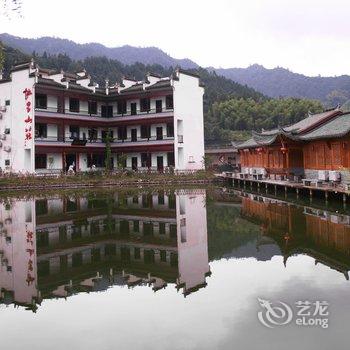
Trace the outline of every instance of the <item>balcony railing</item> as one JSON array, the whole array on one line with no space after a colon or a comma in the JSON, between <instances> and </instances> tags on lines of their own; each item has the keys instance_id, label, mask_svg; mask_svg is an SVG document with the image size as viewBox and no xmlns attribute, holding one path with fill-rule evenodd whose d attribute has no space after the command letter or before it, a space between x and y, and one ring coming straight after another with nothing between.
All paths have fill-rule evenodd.
<instances>
[{"instance_id":1,"label":"balcony railing","mask_svg":"<svg viewBox=\"0 0 350 350\"><path fill-rule=\"evenodd\" d=\"M172 112L174 108L168 109L163 109L158 108L145 110L137 110L133 111L129 110L124 113L115 112L111 115L104 115L102 116L101 112L95 113L91 113L91 111L85 110L80 109L79 111L73 111L69 109L60 108L56 107L49 107L45 108L35 108L35 111L42 112L57 113L70 115L85 116L104 118L122 117L131 116L135 116L139 115L142 116L150 114L159 114Z\"/></svg>"},{"instance_id":2,"label":"balcony railing","mask_svg":"<svg viewBox=\"0 0 350 350\"><path fill-rule=\"evenodd\" d=\"M60 136L51 136L43 137L37 136L34 141L46 142L50 143L51 142L59 142L70 143L79 141L84 142L87 144L100 143L98 144L106 143L106 138L86 138L82 137L76 138L78 137ZM155 136L151 136L147 138L139 138L135 139L130 137L130 138L119 139L117 138L113 138L109 141L112 143L134 143L162 141L169 141L174 140L174 137L169 137L165 136L162 138Z\"/></svg>"}]
</instances>

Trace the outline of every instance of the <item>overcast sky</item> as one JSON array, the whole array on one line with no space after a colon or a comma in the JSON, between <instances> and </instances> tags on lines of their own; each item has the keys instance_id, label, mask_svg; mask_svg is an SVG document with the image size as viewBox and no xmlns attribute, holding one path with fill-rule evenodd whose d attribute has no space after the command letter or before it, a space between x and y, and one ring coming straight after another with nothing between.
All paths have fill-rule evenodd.
<instances>
[{"instance_id":1,"label":"overcast sky","mask_svg":"<svg viewBox=\"0 0 350 350\"><path fill-rule=\"evenodd\" d=\"M333 75L350 74L350 0L344 0L205 0L178 0L174 1L154 0L101 0L97 1L81 0L62 0L58 1L36 0L23 0L22 18L14 16L9 20L0 16L0 31L23 37L53 36L70 39L79 43L98 42L110 47L125 45L142 46L156 46L176 58L190 58L202 66L229 67L245 67L251 64L258 63L270 68L281 66L291 70L309 75Z\"/></svg>"}]
</instances>

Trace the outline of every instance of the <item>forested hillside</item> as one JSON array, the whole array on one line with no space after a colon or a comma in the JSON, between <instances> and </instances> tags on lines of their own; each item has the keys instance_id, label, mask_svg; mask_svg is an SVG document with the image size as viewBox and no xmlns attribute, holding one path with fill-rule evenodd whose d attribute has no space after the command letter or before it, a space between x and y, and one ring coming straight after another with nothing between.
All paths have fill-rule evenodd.
<instances>
[{"instance_id":1,"label":"forested hillside","mask_svg":"<svg viewBox=\"0 0 350 350\"><path fill-rule=\"evenodd\" d=\"M10 46L30 55L34 51L41 55L45 53L54 55L67 53L73 60L82 60L88 57L95 56L104 56L110 59L116 59L125 64L132 64L138 62L146 64L159 64L165 67L169 67L179 65L185 69L194 68L198 68L197 64L189 59L175 59L158 48L154 47L135 47L127 45L119 47L110 48L98 43L94 43L80 44L70 40L52 37L30 38L24 38L18 37L5 33L0 33L0 39L6 46Z\"/></svg>"},{"instance_id":2,"label":"forested hillside","mask_svg":"<svg viewBox=\"0 0 350 350\"><path fill-rule=\"evenodd\" d=\"M334 77L310 77L292 72L286 69L280 67L272 69L267 69L260 65L255 64L247 68L214 69L217 73L242 84L245 84L270 97L292 97L317 99L325 103L329 106L345 103L350 97L350 76L346 75Z\"/></svg>"},{"instance_id":3,"label":"forested hillside","mask_svg":"<svg viewBox=\"0 0 350 350\"><path fill-rule=\"evenodd\" d=\"M323 106L319 101L293 98L275 99L266 99L258 101L251 98L246 99L240 98L234 98L219 102L214 102L208 112L206 119L206 136L207 140L244 140L250 136L250 130L270 129L280 125L288 125L296 122L306 117L309 112L315 113L323 111Z\"/></svg>"}]
</instances>

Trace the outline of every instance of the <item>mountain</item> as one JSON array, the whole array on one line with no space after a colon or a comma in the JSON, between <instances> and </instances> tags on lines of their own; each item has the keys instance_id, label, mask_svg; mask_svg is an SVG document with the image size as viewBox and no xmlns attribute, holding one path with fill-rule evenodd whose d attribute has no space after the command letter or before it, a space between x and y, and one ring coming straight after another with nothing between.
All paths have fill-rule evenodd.
<instances>
[{"instance_id":1,"label":"mountain","mask_svg":"<svg viewBox=\"0 0 350 350\"><path fill-rule=\"evenodd\" d=\"M345 75L336 77L310 77L287 70L279 67L271 69L267 69L255 63L247 68L231 68L225 69L208 67L208 70L216 72L218 76L223 76L233 81L251 88L269 97L291 97L317 99L330 106L344 103L350 99L350 76ZM180 66L185 69L199 69L198 65L189 59L175 59L156 47L140 47L126 46L110 48L98 43L79 44L70 40L48 37L43 37L36 39L23 38L4 33L0 35L0 40L6 45L30 55L34 52L38 55L52 55L67 54L71 59L83 61L90 57L105 57L111 60L117 60L125 65L132 65L139 62L145 65L158 65L166 68Z\"/></svg>"},{"instance_id":2,"label":"mountain","mask_svg":"<svg viewBox=\"0 0 350 350\"><path fill-rule=\"evenodd\" d=\"M210 68L210 70L214 70L218 73L241 84L247 85L264 94L271 97L292 97L317 99L328 104L342 104L350 98L350 76L345 75L334 77L310 77L300 74L294 73L286 69L278 67L271 69L267 69L260 65L255 64L245 68L238 68L218 69Z\"/></svg>"},{"instance_id":3,"label":"mountain","mask_svg":"<svg viewBox=\"0 0 350 350\"><path fill-rule=\"evenodd\" d=\"M132 64L138 62L145 64L158 64L167 67L173 67L180 66L185 69L194 68L199 67L196 63L188 59L177 59L173 58L161 50L155 47L135 47L126 45L121 47L109 48L101 44L97 43L78 44L70 40L50 37L43 37L35 39L18 37L5 33L1 33L0 40L6 45L15 48L27 54L31 54L35 51L36 53L41 55L45 52L52 55L67 53L73 60L82 60L91 56L104 56L110 59L115 59L125 64Z\"/></svg>"}]
</instances>

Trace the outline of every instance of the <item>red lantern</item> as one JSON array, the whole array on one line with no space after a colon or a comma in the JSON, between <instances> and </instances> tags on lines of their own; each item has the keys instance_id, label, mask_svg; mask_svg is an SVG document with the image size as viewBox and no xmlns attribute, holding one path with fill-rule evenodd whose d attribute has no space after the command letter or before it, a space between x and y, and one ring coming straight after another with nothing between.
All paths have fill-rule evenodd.
<instances>
[{"instance_id":1,"label":"red lantern","mask_svg":"<svg viewBox=\"0 0 350 350\"><path fill-rule=\"evenodd\" d=\"M283 145L280 149L283 154L287 153L287 148L284 146Z\"/></svg>"}]
</instances>

